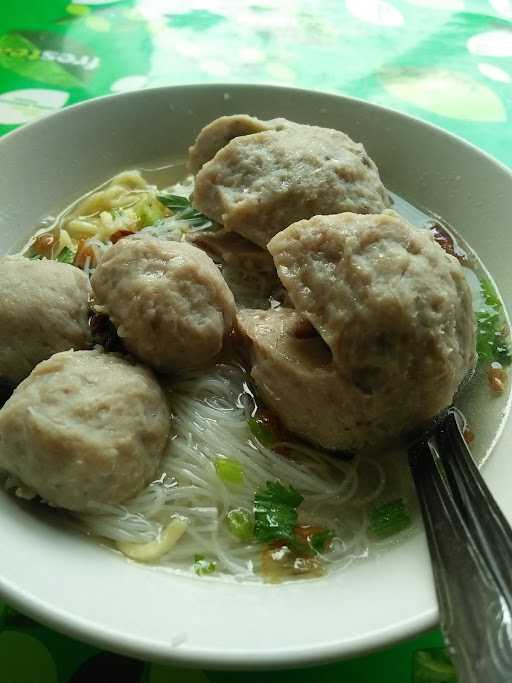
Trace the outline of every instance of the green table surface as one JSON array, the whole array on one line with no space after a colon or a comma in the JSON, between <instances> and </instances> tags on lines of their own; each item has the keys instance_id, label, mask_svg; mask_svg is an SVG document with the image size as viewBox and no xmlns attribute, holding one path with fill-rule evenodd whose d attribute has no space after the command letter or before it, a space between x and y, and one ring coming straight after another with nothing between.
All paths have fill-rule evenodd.
<instances>
[{"instance_id":1,"label":"green table surface","mask_svg":"<svg viewBox=\"0 0 512 683\"><path fill-rule=\"evenodd\" d=\"M119 0L108 2L104 0L4 0L0 5L0 135L40 116L85 99L104 94L163 85L205 82L267 82L326 90L357 96L423 118L471 141L509 165L512 161L512 0ZM243 673L185 670L139 662L102 651L59 634L27 618L0 602L0 683L76 683L93 681L131 683L206 683L275 680L285 683L314 682L371 683L447 683L455 681L451 666L445 658L441 633L437 630L397 646L365 657L300 671ZM341 620L344 606L338 606Z\"/></svg>"}]
</instances>

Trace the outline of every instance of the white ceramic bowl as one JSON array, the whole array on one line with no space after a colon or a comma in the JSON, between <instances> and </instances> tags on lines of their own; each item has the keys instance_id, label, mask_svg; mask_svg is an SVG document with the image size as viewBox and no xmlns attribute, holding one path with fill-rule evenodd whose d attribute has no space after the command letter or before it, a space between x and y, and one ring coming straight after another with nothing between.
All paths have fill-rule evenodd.
<instances>
[{"instance_id":1,"label":"white ceramic bowl","mask_svg":"<svg viewBox=\"0 0 512 683\"><path fill-rule=\"evenodd\" d=\"M132 563L80 536L35 515L0 491L0 594L16 607L59 630L110 649L165 662L212 668L263 668L306 665L358 654L406 638L434 625L438 615L427 549L422 533L403 542L377 560L368 561L316 581L278 585L258 585L187 578ZM268 119L277 116L341 129L364 144L378 165L386 185L416 205L440 214L469 240L493 274L507 302L512 300L512 229L512 175L509 170L469 144L437 128L398 113L357 100L315 92L254 85L168 87L102 98L77 105L16 131L0 140L0 252L11 251L22 244L42 217L66 206L70 201L122 169L182 157L201 126L219 115L246 112ZM509 420L483 474L508 517L512 517L511 425Z\"/></svg>"}]
</instances>

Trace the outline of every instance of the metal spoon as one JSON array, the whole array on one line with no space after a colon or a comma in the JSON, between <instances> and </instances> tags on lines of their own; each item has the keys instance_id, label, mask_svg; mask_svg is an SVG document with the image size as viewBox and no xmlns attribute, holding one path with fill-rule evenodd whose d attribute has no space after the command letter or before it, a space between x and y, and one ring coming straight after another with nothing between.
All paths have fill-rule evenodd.
<instances>
[{"instance_id":1,"label":"metal spoon","mask_svg":"<svg viewBox=\"0 0 512 683\"><path fill-rule=\"evenodd\" d=\"M459 683L512 683L512 530L496 503L474 462L463 436L463 416L454 408L450 408L430 433L409 448L409 460L423 515L432 563L440 613L441 628L456 669Z\"/></svg>"}]
</instances>

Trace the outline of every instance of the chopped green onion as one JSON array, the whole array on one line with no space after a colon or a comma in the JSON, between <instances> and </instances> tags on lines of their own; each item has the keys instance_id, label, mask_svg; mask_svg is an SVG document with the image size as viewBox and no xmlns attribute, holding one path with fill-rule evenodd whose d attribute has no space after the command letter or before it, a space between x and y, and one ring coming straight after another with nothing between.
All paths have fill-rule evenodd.
<instances>
[{"instance_id":1,"label":"chopped green onion","mask_svg":"<svg viewBox=\"0 0 512 683\"><path fill-rule=\"evenodd\" d=\"M370 511L368 531L371 536L378 539L384 539L396 534L410 526L411 522L410 515L402 498L376 506Z\"/></svg>"},{"instance_id":2,"label":"chopped green onion","mask_svg":"<svg viewBox=\"0 0 512 683\"><path fill-rule=\"evenodd\" d=\"M509 335L507 331L502 305L497 293L489 280L481 279L480 286L484 304L476 313L477 329L477 350L479 362L498 362L503 365L509 365L512 360L512 353Z\"/></svg>"},{"instance_id":3,"label":"chopped green onion","mask_svg":"<svg viewBox=\"0 0 512 683\"><path fill-rule=\"evenodd\" d=\"M254 504L254 516L255 522L254 533L256 540L266 543L278 540L283 540L292 543L296 543L295 529L298 520L297 509L303 500L303 496L291 486L287 488L278 481L274 482L268 481L264 486L260 486L255 493Z\"/></svg>"},{"instance_id":4,"label":"chopped green onion","mask_svg":"<svg viewBox=\"0 0 512 683\"><path fill-rule=\"evenodd\" d=\"M253 537L254 533L254 523L251 515L247 510L240 508L238 509L233 509L229 511L226 517L227 526L231 534L240 540L247 541Z\"/></svg>"},{"instance_id":5,"label":"chopped green onion","mask_svg":"<svg viewBox=\"0 0 512 683\"><path fill-rule=\"evenodd\" d=\"M480 288L486 304L491 307L498 309L501 309L501 302L498 295L490 281L483 278L480 282Z\"/></svg>"},{"instance_id":6,"label":"chopped green onion","mask_svg":"<svg viewBox=\"0 0 512 683\"><path fill-rule=\"evenodd\" d=\"M328 546L334 535L331 530L326 529L322 531L312 534L309 539L309 543L312 549L317 553L321 553L325 552Z\"/></svg>"},{"instance_id":7,"label":"chopped green onion","mask_svg":"<svg viewBox=\"0 0 512 683\"><path fill-rule=\"evenodd\" d=\"M57 257L57 261L64 263L71 264L71 266L74 262L75 255L71 249L67 247L63 247L63 248L60 252Z\"/></svg>"},{"instance_id":8,"label":"chopped green onion","mask_svg":"<svg viewBox=\"0 0 512 683\"><path fill-rule=\"evenodd\" d=\"M224 482L230 484L242 484L244 480L244 471L240 463L236 460L225 457L218 457L215 462L215 467L218 477Z\"/></svg>"},{"instance_id":9,"label":"chopped green onion","mask_svg":"<svg viewBox=\"0 0 512 683\"><path fill-rule=\"evenodd\" d=\"M28 257L31 260L41 260L44 258L39 254L33 254Z\"/></svg>"},{"instance_id":10,"label":"chopped green onion","mask_svg":"<svg viewBox=\"0 0 512 683\"><path fill-rule=\"evenodd\" d=\"M280 432L277 420L272 414L265 411L262 411L255 416L248 419L248 427L253 436L265 447L270 448L280 439Z\"/></svg>"},{"instance_id":11,"label":"chopped green onion","mask_svg":"<svg viewBox=\"0 0 512 683\"><path fill-rule=\"evenodd\" d=\"M197 575L201 576L210 574L216 571L216 563L212 561L208 560L202 555L196 554L194 557L194 570Z\"/></svg>"},{"instance_id":12,"label":"chopped green onion","mask_svg":"<svg viewBox=\"0 0 512 683\"><path fill-rule=\"evenodd\" d=\"M446 648L434 648L427 650L417 650L414 655L413 666L413 683L456 683L456 675L454 667L450 659Z\"/></svg>"}]
</instances>

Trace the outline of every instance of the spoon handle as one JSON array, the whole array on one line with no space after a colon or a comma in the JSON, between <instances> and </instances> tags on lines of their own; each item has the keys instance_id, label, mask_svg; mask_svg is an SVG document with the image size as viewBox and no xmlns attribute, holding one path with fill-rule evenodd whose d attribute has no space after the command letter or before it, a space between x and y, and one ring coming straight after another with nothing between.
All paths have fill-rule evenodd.
<instances>
[{"instance_id":1,"label":"spoon handle","mask_svg":"<svg viewBox=\"0 0 512 683\"><path fill-rule=\"evenodd\" d=\"M409 460L420 502L431 557L440 613L441 628L456 669L459 683L512 683L512 530L497 505L475 464L463 437L460 425L460 413L452 408L431 434L409 448Z\"/></svg>"}]
</instances>

